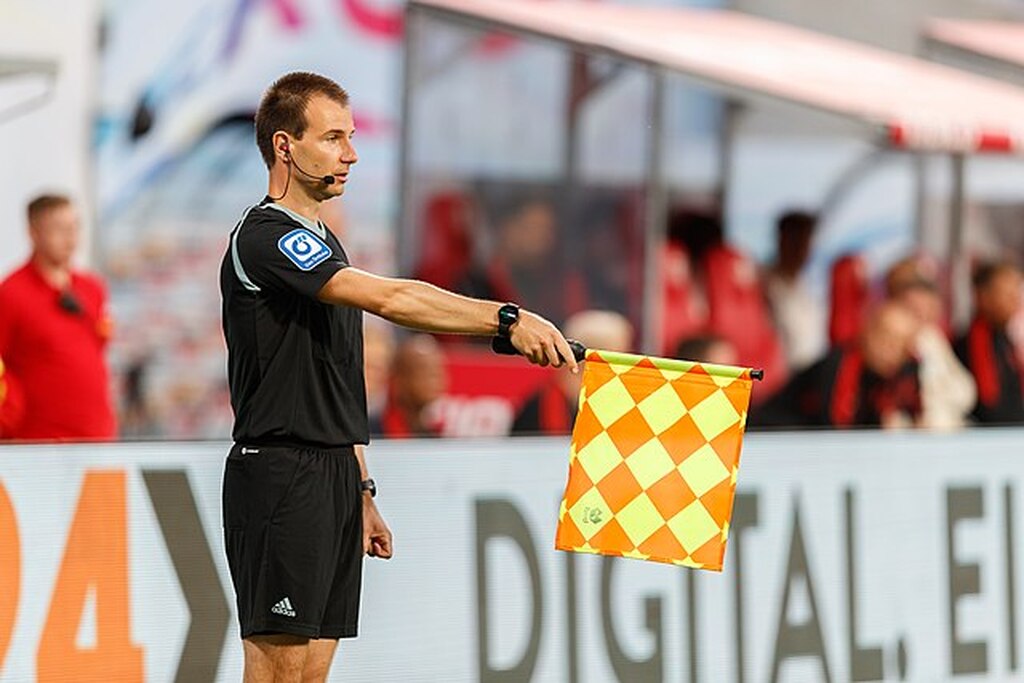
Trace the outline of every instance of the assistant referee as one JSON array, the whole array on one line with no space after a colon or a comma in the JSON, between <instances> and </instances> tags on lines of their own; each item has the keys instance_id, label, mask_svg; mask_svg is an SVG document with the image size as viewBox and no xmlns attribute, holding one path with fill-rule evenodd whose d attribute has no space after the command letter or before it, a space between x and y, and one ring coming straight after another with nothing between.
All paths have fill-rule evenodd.
<instances>
[{"instance_id":1,"label":"assistant referee","mask_svg":"<svg viewBox=\"0 0 1024 683\"><path fill-rule=\"evenodd\" d=\"M244 654L246 683L326 680L338 639L357 635L363 554L388 559L393 553L391 533L374 504L375 483L369 478L363 452L368 436L361 326L364 309L399 325L432 332L506 336L533 364L578 367L564 337L550 322L517 306L463 297L419 281L379 277L352 267L341 243L319 217L322 202L342 195L356 155L352 140L355 131L347 93L335 82L317 74L298 72L282 76L265 93L255 117L256 142L269 171L268 196L245 212L232 232L221 270L224 330L228 348L229 381L235 424L223 482L223 511L226 550L236 597Z\"/></svg>"}]
</instances>

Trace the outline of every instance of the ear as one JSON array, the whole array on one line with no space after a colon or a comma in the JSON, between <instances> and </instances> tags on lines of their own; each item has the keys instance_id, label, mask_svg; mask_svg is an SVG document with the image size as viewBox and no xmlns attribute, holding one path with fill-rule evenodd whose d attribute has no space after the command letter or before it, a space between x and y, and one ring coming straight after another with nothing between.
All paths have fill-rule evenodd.
<instances>
[{"instance_id":1,"label":"ear","mask_svg":"<svg viewBox=\"0 0 1024 683\"><path fill-rule=\"evenodd\" d=\"M288 134L283 131L276 131L273 136L273 144L276 156L286 163L290 160L290 147Z\"/></svg>"}]
</instances>

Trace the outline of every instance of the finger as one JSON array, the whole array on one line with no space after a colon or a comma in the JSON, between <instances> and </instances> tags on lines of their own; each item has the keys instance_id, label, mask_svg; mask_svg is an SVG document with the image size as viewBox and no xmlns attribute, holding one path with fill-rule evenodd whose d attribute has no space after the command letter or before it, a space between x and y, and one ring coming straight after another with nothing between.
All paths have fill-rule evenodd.
<instances>
[{"instance_id":1,"label":"finger","mask_svg":"<svg viewBox=\"0 0 1024 683\"><path fill-rule=\"evenodd\" d=\"M552 366L556 367L560 367L564 361L559 356L559 351L553 342L550 341L545 344L545 353Z\"/></svg>"},{"instance_id":2,"label":"finger","mask_svg":"<svg viewBox=\"0 0 1024 683\"><path fill-rule=\"evenodd\" d=\"M578 373L579 369L578 363L572 350L565 338L559 335L556 343L558 350L571 372Z\"/></svg>"},{"instance_id":3,"label":"finger","mask_svg":"<svg viewBox=\"0 0 1024 683\"><path fill-rule=\"evenodd\" d=\"M373 555L380 558L389 559L392 555L390 543L383 539L375 539L374 544Z\"/></svg>"}]
</instances>

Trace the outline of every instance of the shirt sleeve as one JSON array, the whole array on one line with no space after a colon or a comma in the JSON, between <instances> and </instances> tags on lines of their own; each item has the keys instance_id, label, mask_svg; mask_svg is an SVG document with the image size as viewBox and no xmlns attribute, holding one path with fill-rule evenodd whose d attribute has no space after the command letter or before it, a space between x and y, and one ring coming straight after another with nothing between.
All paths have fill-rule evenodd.
<instances>
[{"instance_id":1,"label":"shirt sleeve","mask_svg":"<svg viewBox=\"0 0 1024 683\"><path fill-rule=\"evenodd\" d=\"M24 412L24 406L23 393L20 386L10 371L3 364L2 352L9 349L13 332L13 308L7 290L0 290L0 438L5 438L10 435L23 416Z\"/></svg>"},{"instance_id":2,"label":"shirt sleeve","mask_svg":"<svg viewBox=\"0 0 1024 683\"><path fill-rule=\"evenodd\" d=\"M13 337L15 326L14 317L14 308L12 299L6 288L0 288L0 359L8 351L13 341Z\"/></svg>"},{"instance_id":3,"label":"shirt sleeve","mask_svg":"<svg viewBox=\"0 0 1024 683\"><path fill-rule=\"evenodd\" d=\"M252 284L260 288L278 291L295 292L314 299L320 290L335 273L349 265L343 253L331 247L327 236L321 237L312 230L286 222L274 220L263 220L243 224L233 238L232 248L237 258L235 266Z\"/></svg>"}]
</instances>

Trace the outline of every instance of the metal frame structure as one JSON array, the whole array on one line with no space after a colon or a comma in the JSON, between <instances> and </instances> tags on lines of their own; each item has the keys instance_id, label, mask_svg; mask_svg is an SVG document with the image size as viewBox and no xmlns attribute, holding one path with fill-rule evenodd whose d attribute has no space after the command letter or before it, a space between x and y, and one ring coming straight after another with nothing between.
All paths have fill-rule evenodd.
<instances>
[{"instance_id":1,"label":"metal frame structure","mask_svg":"<svg viewBox=\"0 0 1024 683\"><path fill-rule=\"evenodd\" d=\"M661 307L657 263L663 241L668 198L660 146L664 131L663 104L666 74L672 72L724 95L727 102L720 166L721 193L729 192L733 143L740 107L764 101L786 102L859 123L878 148L917 154L916 220L919 237L923 228L926 186L923 159L926 154L948 154L954 174L948 237L949 256L954 260L963 242L966 155L977 153L1024 153L1024 90L929 62L725 10L703 10L595 5L581 2L546 3L534 0L511 3L494 0L412 0L408 6L402 117L401 185L402 227L408 225L407 193L411 184L408 151L410 119L418 81L416 76L417 18L425 17L482 31L499 31L563 44L575 54L564 156L567 187L572 185L575 168L579 104L592 89L578 79L588 56L604 56L646 67L651 75L651 118L647 175L643 347L652 350L658 337ZM824 199L823 211L830 212L879 157L874 151L842 173ZM400 257L404 267L409 265L415 245L403 240ZM955 273L963 270L951 262Z\"/></svg>"}]
</instances>

